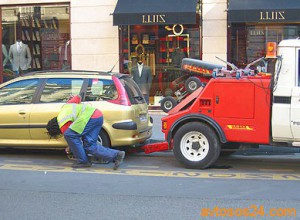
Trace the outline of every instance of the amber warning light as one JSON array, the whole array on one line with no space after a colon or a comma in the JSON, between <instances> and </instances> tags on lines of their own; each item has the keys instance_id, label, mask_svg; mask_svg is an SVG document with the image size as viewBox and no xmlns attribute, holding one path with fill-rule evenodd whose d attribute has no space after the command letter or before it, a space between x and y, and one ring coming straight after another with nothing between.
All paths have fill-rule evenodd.
<instances>
[{"instance_id":1,"label":"amber warning light","mask_svg":"<svg viewBox=\"0 0 300 220\"><path fill-rule=\"evenodd\" d=\"M267 51L266 56L266 58L277 58L277 46L276 42L267 42L267 46L266 51Z\"/></svg>"}]
</instances>

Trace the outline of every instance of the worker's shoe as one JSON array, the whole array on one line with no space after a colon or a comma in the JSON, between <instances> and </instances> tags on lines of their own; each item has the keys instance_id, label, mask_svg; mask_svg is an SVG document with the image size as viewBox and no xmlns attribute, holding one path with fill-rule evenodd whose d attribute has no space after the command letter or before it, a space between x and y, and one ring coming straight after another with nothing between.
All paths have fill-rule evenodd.
<instances>
[{"instance_id":1,"label":"worker's shoe","mask_svg":"<svg viewBox=\"0 0 300 220\"><path fill-rule=\"evenodd\" d=\"M116 170L118 169L120 165L123 161L125 156L125 152L123 151L119 151L116 157L115 162L113 169Z\"/></svg>"},{"instance_id":2,"label":"worker's shoe","mask_svg":"<svg viewBox=\"0 0 300 220\"><path fill-rule=\"evenodd\" d=\"M89 162L85 163L81 163L75 162L72 166L72 168L85 168L90 167L93 165Z\"/></svg>"}]
</instances>

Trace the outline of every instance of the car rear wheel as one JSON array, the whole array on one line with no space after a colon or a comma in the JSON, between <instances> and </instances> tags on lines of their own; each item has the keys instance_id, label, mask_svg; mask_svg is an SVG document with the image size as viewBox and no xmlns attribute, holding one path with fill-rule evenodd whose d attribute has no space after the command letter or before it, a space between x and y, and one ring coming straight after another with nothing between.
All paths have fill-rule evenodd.
<instances>
[{"instance_id":1,"label":"car rear wheel","mask_svg":"<svg viewBox=\"0 0 300 220\"><path fill-rule=\"evenodd\" d=\"M109 148L111 147L111 144L110 139L107 133L102 128L98 136L98 142L103 146ZM107 164L110 162L108 161L107 161L101 158L93 156L94 155L89 155L90 157L90 159L92 163L101 164Z\"/></svg>"},{"instance_id":2,"label":"car rear wheel","mask_svg":"<svg viewBox=\"0 0 300 220\"><path fill-rule=\"evenodd\" d=\"M166 96L168 97L163 98L160 103L161 103L161 108L163 111L167 113L168 112L177 105L177 101L172 97L170 96Z\"/></svg>"},{"instance_id":3,"label":"car rear wheel","mask_svg":"<svg viewBox=\"0 0 300 220\"><path fill-rule=\"evenodd\" d=\"M110 149L111 145L110 139L109 137L105 130L101 129L100 134L98 136L98 141L101 145L105 147L109 147Z\"/></svg>"},{"instance_id":4,"label":"car rear wheel","mask_svg":"<svg viewBox=\"0 0 300 220\"><path fill-rule=\"evenodd\" d=\"M178 160L184 165L189 168L196 168L203 169L208 167L214 163L218 158L220 154L220 143L217 136L212 128L207 125L203 123L197 122L191 122L184 125L178 129L174 136L174 147L173 151L176 158Z\"/></svg>"},{"instance_id":5,"label":"car rear wheel","mask_svg":"<svg viewBox=\"0 0 300 220\"><path fill-rule=\"evenodd\" d=\"M190 77L186 80L185 85L186 89L188 93L191 93L198 89L198 88L202 86L202 83L200 79L196 77Z\"/></svg>"}]
</instances>

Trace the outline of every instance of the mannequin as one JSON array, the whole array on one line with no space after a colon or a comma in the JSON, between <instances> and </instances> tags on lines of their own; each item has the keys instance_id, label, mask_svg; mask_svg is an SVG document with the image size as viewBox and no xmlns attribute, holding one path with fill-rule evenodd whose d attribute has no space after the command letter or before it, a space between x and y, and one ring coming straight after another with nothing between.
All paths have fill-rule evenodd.
<instances>
[{"instance_id":1,"label":"mannequin","mask_svg":"<svg viewBox=\"0 0 300 220\"><path fill-rule=\"evenodd\" d=\"M70 54L71 56L70 49L71 45L70 44L70 40L69 40L67 41L66 41L64 45L59 47L59 57L60 65L60 69L65 70L70 69L71 65L71 58Z\"/></svg>"},{"instance_id":2,"label":"mannequin","mask_svg":"<svg viewBox=\"0 0 300 220\"><path fill-rule=\"evenodd\" d=\"M3 43L2 45L2 49L3 59L3 67L5 67L9 59L6 47Z\"/></svg>"},{"instance_id":3,"label":"mannequin","mask_svg":"<svg viewBox=\"0 0 300 220\"><path fill-rule=\"evenodd\" d=\"M173 67L180 67L181 65L182 59L186 57L184 53L180 47L179 48L179 43L176 44L175 42L174 52L173 50L172 57L171 56L172 60L172 64L175 66Z\"/></svg>"},{"instance_id":4,"label":"mannequin","mask_svg":"<svg viewBox=\"0 0 300 220\"><path fill-rule=\"evenodd\" d=\"M31 61L32 59L30 51L28 45L23 43L20 39L17 39L16 43L10 46L9 53L8 57L12 65L12 69L16 74L20 74L28 72L28 70L30 67Z\"/></svg>"},{"instance_id":5,"label":"mannequin","mask_svg":"<svg viewBox=\"0 0 300 220\"><path fill-rule=\"evenodd\" d=\"M140 89L147 103L148 105L149 103L149 97L150 89L152 81L152 75L150 67L143 64L142 59L140 58L136 66L132 68L132 72L133 80L136 82Z\"/></svg>"}]
</instances>

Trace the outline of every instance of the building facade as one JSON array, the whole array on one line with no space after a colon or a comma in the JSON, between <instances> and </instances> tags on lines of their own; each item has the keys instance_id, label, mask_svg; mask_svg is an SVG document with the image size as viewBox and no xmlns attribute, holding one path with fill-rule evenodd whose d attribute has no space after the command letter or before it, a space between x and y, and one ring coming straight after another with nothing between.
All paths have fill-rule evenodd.
<instances>
[{"instance_id":1,"label":"building facade","mask_svg":"<svg viewBox=\"0 0 300 220\"><path fill-rule=\"evenodd\" d=\"M50 70L96 70L131 73L132 69L140 62L150 67L152 77L152 84L150 92L150 104L156 104L154 97L168 94L168 89L172 89L172 81L180 75L180 60L184 57L196 58L215 63L222 63L216 57L232 62L241 67L263 55L266 43L270 41L278 42L283 39L299 37L300 18L299 14L300 2L289 0L198 0L154 0L150 1L136 0L6 0L0 0L1 25L0 34L2 41L2 46L0 74L0 83L29 71Z\"/></svg>"}]
</instances>

